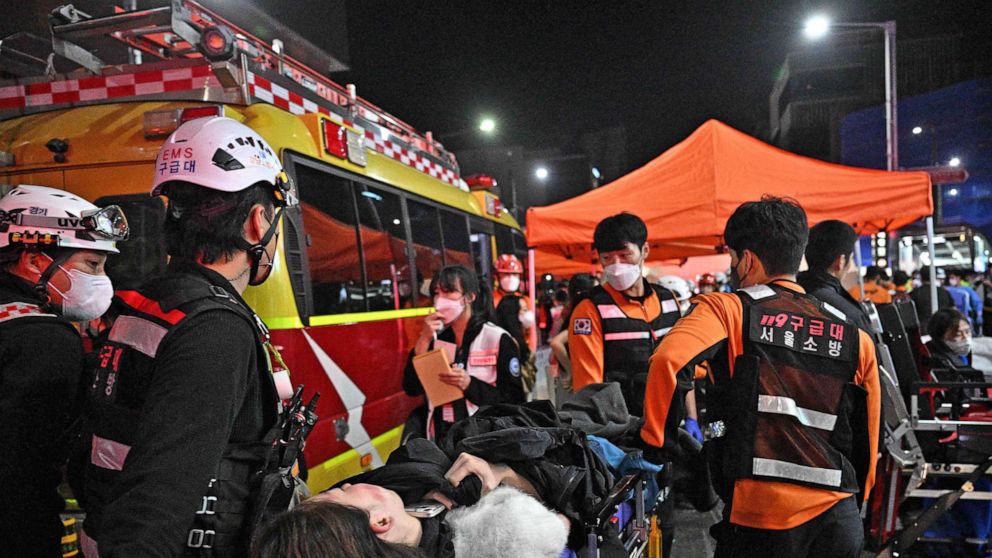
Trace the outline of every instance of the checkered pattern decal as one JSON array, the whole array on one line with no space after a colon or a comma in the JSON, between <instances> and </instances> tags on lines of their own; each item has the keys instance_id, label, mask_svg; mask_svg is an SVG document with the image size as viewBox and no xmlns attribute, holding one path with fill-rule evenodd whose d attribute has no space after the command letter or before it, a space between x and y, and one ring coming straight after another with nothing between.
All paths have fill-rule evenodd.
<instances>
[{"instance_id":1,"label":"checkered pattern decal","mask_svg":"<svg viewBox=\"0 0 992 558\"><path fill-rule=\"evenodd\" d=\"M208 65L199 65L191 67L149 71L107 76L96 76L76 79L0 87L0 110L9 109L20 109L81 102L96 101L206 88L221 87Z\"/></svg>"},{"instance_id":2,"label":"checkered pattern decal","mask_svg":"<svg viewBox=\"0 0 992 558\"><path fill-rule=\"evenodd\" d=\"M54 317L54 314L46 313L41 308L36 305L18 302L12 303L0 304L0 323L10 320L31 315L38 316L50 316Z\"/></svg>"},{"instance_id":3,"label":"checkered pattern decal","mask_svg":"<svg viewBox=\"0 0 992 558\"><path fill-rule=\"evenodd\" d=\"M109 100L209 88L221 88L220 84L207 64L188 67L85 78L0 87L0 110L20 110L55 105ZM378 135L372 130L364 129L324 107L254 73L248 72L249 92L253 97L298 115L320 113L339 123L357 130L364 135L366 147L451 185L458 186L458 175L456 171L432 160L416 151ZM366 114L368 118L374 120L375 114Z\"/></svg>"},{"instance_id":4,"label":"checkered pattern decal","mask_svg":"<svg viewBox=\"0 0 992 558\"><path fill-rule=\"evenodd\" d=\"M366 129L297 94L256 74L248 72L249 91L252 96L295 114L319 113L325 115L338 124L350 127L364 134L366 147L451 185L457 186L459 177L455 171L435 162L413 150L377 135L371 130Z\"/></svg>"}]
</instances>

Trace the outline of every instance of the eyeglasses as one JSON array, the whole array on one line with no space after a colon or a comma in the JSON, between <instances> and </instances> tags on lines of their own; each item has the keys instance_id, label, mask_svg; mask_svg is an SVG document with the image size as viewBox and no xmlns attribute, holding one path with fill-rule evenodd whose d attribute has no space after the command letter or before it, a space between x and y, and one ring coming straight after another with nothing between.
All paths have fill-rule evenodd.
<instances>
[{"instance_id":1,"label":"eyeglasses","mask_svg":"<svg viewBox=\"0 0 992 558\"><path fill-rule=\"evenodd\" d=\"M119 206L112 205L92 210L83 211L79 218L69 217L57 217L25 214L24 212L0 214L0 222L7 221L16 225L29 227L33 226L49 229L75 230L97 235L113 241L122 241L127 239L129 235L129 226L123 211Z\"/></svg>"}]
</instances>

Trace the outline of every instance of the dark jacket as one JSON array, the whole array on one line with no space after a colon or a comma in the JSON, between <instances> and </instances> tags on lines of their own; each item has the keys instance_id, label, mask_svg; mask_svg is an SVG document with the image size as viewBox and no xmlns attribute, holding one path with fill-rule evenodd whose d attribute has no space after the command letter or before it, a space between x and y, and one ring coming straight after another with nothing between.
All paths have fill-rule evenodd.
<instances>
[{"instance_id":1,"label":"dark jacket","mask_svg":"<svg viewBox=\"0 0 992 558\"><path fill-rule=\"evenodd\" d=\"M217 472L230 447L261 441L277 418L278 399L259 350L259 332L246 318L231 310L213 309L192 314L178 322L162 341L149 368L131 370L131 382L126 389L121 379L119 401L139 401L139 415L129 453L118 476L104 494L94 492L87 508L87 531L98 541L101 558L140 556L171 557L187 552L188 531L212 479L221 475ZM249 308L224 276L194 263L172 260L167 274L152 280L138 290L164 310L162 300L192 280L223 289L231 299ZM92 492L88 476L86 492ZM120 370L123 379L129 370ZM215 551L226 553L215 545Z\"/></svg>"},{"instance_id":2,"label":"dark jacket","mask_svg":"<svg viewBox=\"0 0 992 558\"><path fill-rule=\"evenodd\" d=\"M929 283L925 283L918 287L913 289L909 295L915 305L916 312L920 323L920 331L925 334L927 331L928 322L933 313L931 310L931 292ZM952 295L944 288L938 285L937 292L938 310L946 308L954 308L955 304Z\"/></svg>"},{"instance_id":3,"label":"dark jacket","mask_svg":"<svg viewBox=\"0 0 992 558\"><path fill-rule=\"evenodd\" d=\"M57 489L62 479L61 467L66 458L67 439L64 433L79 411L77 392L83 373L83 350L81 338L70 322L41 309L42 304L27 281L0 270L0 449L0 548L0 554L21 557L60 557L62 527L59 515L65 504ZM38 309L27 315L25 303Z\"/></svg>"},{"instance_id":4,"label":"dark jacket","mask_svg":"<svg viewBox=\"0 0 992 558\"><path fill-rule=\"evenodd\" d=\"M809 295L835 308L845 314L847 319L868 333L872 333L871 324L866 313L860 304L842 286L837 278L823 271L804 271L798 275L797 281Z\"/></svg>"}]
</instances>

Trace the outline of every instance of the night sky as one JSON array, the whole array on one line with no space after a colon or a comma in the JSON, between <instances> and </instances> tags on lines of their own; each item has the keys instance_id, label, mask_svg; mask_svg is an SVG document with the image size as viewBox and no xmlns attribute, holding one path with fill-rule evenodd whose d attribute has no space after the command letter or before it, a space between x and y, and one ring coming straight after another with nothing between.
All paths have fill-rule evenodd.
<instances>
[{"instance_id":1,"label":"night sky","mask_svg":"<svg viewBox=\"0 0 992 558\"><path fill-rule=\"evenodd\" d=\"M339 83L355 82L359 94L422 130L432 130L438 135L471 127L483 113L499 122L499 135L486 141L467 133L445 143L456 150L486 143L572 149L579 134L624 124L628 132L627 166L635 169L677 142L710 117L760 137L767 127L768 100L775 74L789 51L807 44L800 27L809 13L827 13L839 21L880 21L896 18L900 39L962 32L968 56L992 56L992 1L901 0L823 3L810 1L720 0L685 2L568 1L312 0L253 0L318 45L336 53L343 41L326 22L346 7L350 71L333 76ZM44 26L44 13L66 0L11 1L0 29L5 34L21 28L24 21ZM213 7L237 5L241 0L206 0ZM138 7L148 7L164 0L138 0ZM104 0L78 0L85 8Z\"/></svg>"},{"instance_id":2,"label":"night sky","mask_svg":"<svg viewBox=\"0 0 992 558\"><path fill-rule=\"evenodd\" d=\"M807 43L800 30L805 17L814 12L828 13L839 21L882 21L895 18L901 39L948 33L965 33L970 50L981 49L992 55L992 2L885 1L816 3L807 1L585 2L578 1L482 2L402 2L378 0L348 1L351 70L337 78L356 83L360 94L420 128L439 132L468 128L480 113L495 116L501 127L500 136L490 141L536 147L568 145L579 134L623 123L628 127L628 164L634 169L679 141L708 118L716 118L756 136L767 126L768 99L776 72L789 52ZM448 145L456 149L476 140L464 135Z\"/></svg>"}]
</instances>

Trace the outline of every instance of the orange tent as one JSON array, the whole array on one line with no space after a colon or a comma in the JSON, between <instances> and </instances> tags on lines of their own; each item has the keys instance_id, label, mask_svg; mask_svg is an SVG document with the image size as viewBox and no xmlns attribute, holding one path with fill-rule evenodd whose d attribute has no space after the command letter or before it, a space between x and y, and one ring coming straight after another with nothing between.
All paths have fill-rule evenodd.
<instances>
[{"instance_id":1,"label":"orange tent","mask_svg":"<svg viewBox=\"0 0 992 558\"><path fill-rule=\"evenodd\" d=\"M823 220L838 219L852 224L862 234L896 229L932 213L931 182L926 172L890 172L837 165L793 154L761 142L716 120L708 120L691 135L644 166L596 190L551 206L529 208L527 215L527 245L534 250L538 272L565 273L583 266L585 271L594 258L591 246L594 228L603 217L626 211L639 215L648 225L651 260L669 260L717 253L726 220L741 203L769 194L795 198L805 208L811 225Z\"/></svg>"}]
</instances>

